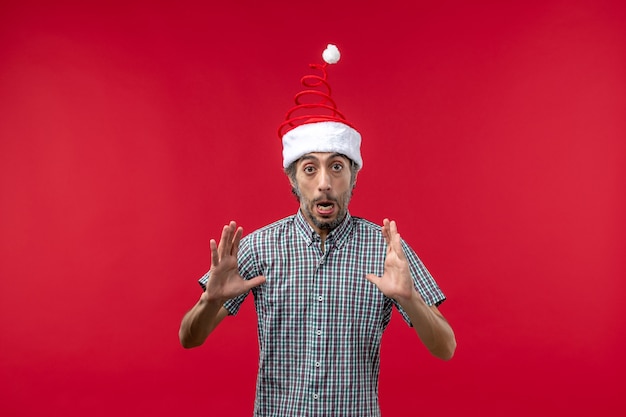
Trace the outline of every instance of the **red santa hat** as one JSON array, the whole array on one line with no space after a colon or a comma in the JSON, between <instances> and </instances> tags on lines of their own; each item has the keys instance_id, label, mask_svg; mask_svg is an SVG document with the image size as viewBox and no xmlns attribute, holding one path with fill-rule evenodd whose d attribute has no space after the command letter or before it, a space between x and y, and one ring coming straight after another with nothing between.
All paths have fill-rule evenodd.
<instances>
[{"instance_id":1,"label":"red santa hat","mask_svg":"<svg viewBox=\"0 0 626 417\"><path fill-rule=\"evenodd\" d=\"M310 68L321 71L321 75L307 75L301 78L301 83L306 88L295 96L295 106L288 111L284 122L279 126L278 133L283 145L283 167L286 168L305 154L313 152L335 152L343 154L352 160L358 165L358 169L362 169L363 163L360 151L361 135L347 120L343 114L337 110L336 104L331 97L331 89L327 79L327 66L338 62L340 58L340 52L335 45L329 44L322 54L324 64L309 64Z\"/></svg>"}]
</instances>

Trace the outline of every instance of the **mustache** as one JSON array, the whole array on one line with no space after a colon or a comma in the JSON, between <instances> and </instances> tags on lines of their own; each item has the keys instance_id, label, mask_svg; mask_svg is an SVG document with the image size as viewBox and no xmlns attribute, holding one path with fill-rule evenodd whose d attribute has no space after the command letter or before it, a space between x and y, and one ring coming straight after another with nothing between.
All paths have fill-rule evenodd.
<instances>
[{"instance_id":1,"label":"mustache","mask_svg":"<svg viewBox=\"0 0 626 417\"><path fill-rule=\"evenodd\" d=\"M311 202L314 204L316 204L320 202L329 202L338 203L338 199L336 197L328 196L324 196L313 199Z\"/></svg>"}]
</instances>

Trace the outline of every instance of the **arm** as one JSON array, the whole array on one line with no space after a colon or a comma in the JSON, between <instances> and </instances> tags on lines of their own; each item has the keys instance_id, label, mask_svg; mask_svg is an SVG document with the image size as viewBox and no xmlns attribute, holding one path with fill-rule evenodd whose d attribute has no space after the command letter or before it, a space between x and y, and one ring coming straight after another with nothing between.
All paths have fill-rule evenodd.
<instances>
[{"instance_id":1,"label":"arm","mask_svg":"<svg viewBox=\"0 0 626 417\"><path fill-rule=\"evenodd\" d=\"M416 332L421 341L434 356L444 360L449 360L453 357L456 347L456 340L452 328L436 306L430 306L426 304L414 288L412 298L404 300L396 299L407 313Z\"/></svg>"},{"instance_id":2,"label":"arm","mask_svg":"<svg viewBox=\"0 0 626 417\"><path fill-rule=\"evenodd\" d=\"M209 300L205 290L202 294L198 302L185 315L182 320L179 332L179 338L182 346L187 349L202 345L210 334L224 318L228 315L228 311L218 302L213 302Z\"/></svg>"},{"instance_id":3,"label":"arm","mask_svg":"<svg viewBox=\"0 0 626 417\"><path fill-rule=\"evenodd\" d=\"M365 277L377 286L381 292L387 296L396 300L407 313L416 332L421 341L432 354L440 359L447 360L451 359L456 349L456 342L453 330L443 316L435 306L428 306L414 287L406 257L402 248L400 236L395 222L384 219L382 232L387 242L387 252L383 277L378 277L370 273Z\"/></svg>"},{"instance_id":4,"label":"arm","mask_svg":"<svg viewBox=\"0 0 626 417\"><path fill-rule=\"evenodd\" d=\"M179 337L181 344L184 348L190 348L200 346L229 312L223 307L225 301L245 293L252 288L265 282L265 277L259 276L245 281L238 272L237 255L243 230L240 226L239 229L234 221L228 225L224 226L220 240L219 245L212 238L210 242L211 254L211 261L210 276L205 289L198 302L183 317L179 331Z\"/></svg>"}]
</instances>

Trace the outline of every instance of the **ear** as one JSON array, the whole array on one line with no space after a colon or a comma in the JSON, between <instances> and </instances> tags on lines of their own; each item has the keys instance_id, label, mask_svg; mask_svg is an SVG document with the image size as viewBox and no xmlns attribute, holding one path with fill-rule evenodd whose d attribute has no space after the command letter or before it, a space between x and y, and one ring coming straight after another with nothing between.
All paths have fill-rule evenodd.
<instances>
[{"instance_id":1,"label":"ear","mask_svg":"<svg viewBox=\"0 0 626 417\"><path fill-rule=\"evenodd\" d=\"M286 176L288 179L292 188L294 188L296 184L295 184L293 179L292 179L290 175L286 175Z\"/></svg>"}]
</instances>

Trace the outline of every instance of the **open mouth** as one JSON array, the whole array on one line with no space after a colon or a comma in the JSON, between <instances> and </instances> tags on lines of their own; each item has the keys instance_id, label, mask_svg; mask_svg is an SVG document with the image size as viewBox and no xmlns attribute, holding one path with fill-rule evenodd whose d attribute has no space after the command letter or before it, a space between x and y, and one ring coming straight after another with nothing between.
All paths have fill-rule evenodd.
<instances>
[{"instance_id":1,"label":"open mouth","mask_svg":"<svg viewBox=\"0 0 626 417\"><path fill-rule=\"evenodd\" d=\"M316 204L316 208L317 212L321 215L329 215L333 213L335 208L335 204L333 202L323 201L325 202L320 202Z\"/></svg>"}]
</instances>

